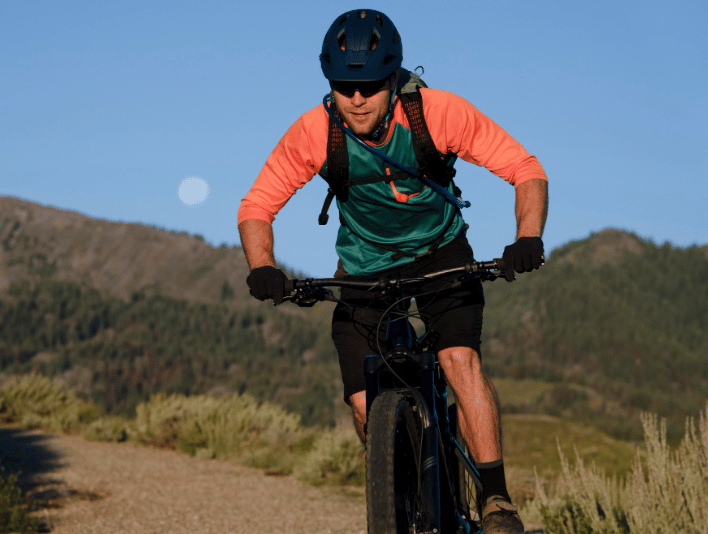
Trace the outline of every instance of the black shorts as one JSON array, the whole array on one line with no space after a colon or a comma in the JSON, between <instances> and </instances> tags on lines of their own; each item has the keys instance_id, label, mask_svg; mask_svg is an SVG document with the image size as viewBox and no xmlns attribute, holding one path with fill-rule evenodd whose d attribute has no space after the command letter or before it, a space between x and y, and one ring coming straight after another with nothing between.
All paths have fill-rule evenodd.
<instances>
[{"instance_id":1,"label":"black shorts","mask_svg":"<svg viewBox=\"0 0 708 534\"><path fill-rule=\"evenodd\" d=\"M384 351L389 350L385 343L386 322L380 323L382 313L390 306L391 301L366 291L355 289L342 288L340 297L346 304L340 302L334 312L332 324L332 337L337 350L344 387L345 402L353 394L366 389L364 369L364 360L367 355L378 354L377 339ZM472 348L480 354L480 343L484 302L484 297L481 282L473 282L457 289L444 289L446 281L454 280L460 275L453 275L442 279L415 286L411 294L422 294L415 298L419 316L425 324L432 350L437 352L446 348L460 346ZM404 276L415 276L442 269L460 266L473 261L473 252L465 237L461 235L449 244L437 250L433 256L421 259L391 271ZM392 274L384 271L378 275Z\"/></svg>"}]
</instances>

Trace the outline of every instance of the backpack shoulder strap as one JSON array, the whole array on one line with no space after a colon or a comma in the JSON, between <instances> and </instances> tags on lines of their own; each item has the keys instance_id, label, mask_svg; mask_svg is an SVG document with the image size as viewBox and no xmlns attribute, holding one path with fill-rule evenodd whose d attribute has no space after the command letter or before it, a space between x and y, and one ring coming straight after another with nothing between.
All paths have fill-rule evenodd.
<instances>
[{"instance_id":1,"label":"backpack shoulder strap","mask_svg":"<svg viewBox=\"0 0 708 534\"><path fill-rule=\"evenodd\" d=\"M327 163L326 176L320 173L329 185L328 192L318 219L319 225L326 225L329 219L328 212L331 203L335 196L342 201L348 200L349 174L349 160L346 137L345 133L339 128L330 116L328 120Z\"/></svg>"},{"instance_id":2,"label":"backpack shoulder strap","mask_svg":"<svg viewBox=\"0 0 708 534\"><path fill-rule=\"evenodd\" d=\"M402 105L410 126L413 146L417 160L424 174L444 187L447 188L455 173L454 168L448 167L446 158L440 155L436 148L426 123L423 111L422 95L418 89L400 95Z\"/></svg>"},{"instance_id":3,"label":"backpack shoulder strap","mask_svg":"<svg viewBox=\"0 0 708 534\"><path fill-rule=\"evenodd\" d=\"M326 180L332 193L342 201L346 201L348 197L349 173L349 160L346 137L345 133L339 128L330 116L328 122L327 163L327 173Z\"/></svg>"}]
</instances>

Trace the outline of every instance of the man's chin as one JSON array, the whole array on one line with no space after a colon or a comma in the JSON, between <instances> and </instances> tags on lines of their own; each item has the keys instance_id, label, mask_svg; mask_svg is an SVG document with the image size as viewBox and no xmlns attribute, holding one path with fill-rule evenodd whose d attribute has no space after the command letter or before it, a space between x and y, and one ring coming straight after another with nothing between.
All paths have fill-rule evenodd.
<instances>
[{"instance_id":1,"label":"man's chin","mask_svg":"<svg viewBox=\"0 0 708 534\"><path fill-rule=\"evenodd\" d=\"M351 120L347 120L347 125L351 131L357 135L364 136L370 134L374 127L368 120L363 122L359 122L352 118Z\"/></svg>"},{"instance_id":2,"label":"man's chin","mask_svg":"<svg viewBox=\"0 0 708 534\"><path fill-rule=\"evenodd\" d=\"M373 131L373 127L366 125L362 125L354 123L348 126L351 130L351 131L360 136L365 136L369 135Z\"/></svg>"}]
</instances>

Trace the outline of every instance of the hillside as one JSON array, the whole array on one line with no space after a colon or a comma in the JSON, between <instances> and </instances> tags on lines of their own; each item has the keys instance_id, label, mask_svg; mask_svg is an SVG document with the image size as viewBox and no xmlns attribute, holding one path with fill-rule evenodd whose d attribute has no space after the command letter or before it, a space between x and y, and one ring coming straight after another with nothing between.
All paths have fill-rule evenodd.
<instances>
[{"instance_id":1,"label":"hillside","mask_svg":"<svg viewBox=\"0 0 708 534\"><path fill-rule=\"evenodd\" d=\"M245 288L246 264L239 247L211 247L200 238L136 224L114 223L17 199L0 197L0 372L7 374L34 371L58 377L111 413L129 414L136 404L156 392L205 393L248 392L302 414L305 423L333 422L344 413L337 360L329 335L330 307L323 305L308 310L253 301ZM553 250L542 270L520 277L513 285L502 281L484 284L487 301L482 359L499 386L505 412L558 415L589 423L622 438L641 439L638 411L647 410L669 417L669 436L682 436L684 416L698 414L708 397L708 334L705 327L708 314L708 247L680 248L652 243L627 232L609 229Z\"/></svg>"},{"instance_id":2,"label":"hillside","mask_svg":"<svg viewBox=\"0 0 708 534\"><path fill-rule=\"evenodd\" d=\"M669 417L669 435L675 439L683 433L685 415L694 416L703 408L708 397L708 291L708 247L675 248L668 244L658 245L630 233L608 229L552 251L546 265L532 276L520 277L516 283L487 285L486 347L489 357L486 361L494 376L526 380L527 399L516 401L515 411L542 412L591 422L616 436L636 439L642 435L636 412L643 410Z\"/></svg>"},{"instance_id":3,"label":"hillside","mask_svg":"<svg viewBox=\"0 0 708 534\"><path fill-rule=\"evenodd\" d=\"M130 414L136 405L158 391L191 394L241 392L248 391L260 399L276 402L303 415L304 423L335 422L335 400L341 398L338 366L327 328L330 305L309 310L258 302L251 298L244 282L248 269L241 248L211 247L198 237L174 233L137 224L113 223L16 199L0 197L0 369L4 374L35 372L62 378L64 382L111 413Z\"/></svg>"},{"instance_id":4,"label":"hillside","mask_svg":"<svg viewBox=\"0 0 708 534\"><path fill-rule=\"evenodd\" d=\"M111 222L87 217L79 213L59 209L9 197L0 197L0 292L7 291L12 281L32 277L74 282L127 300L140 288L158 286L163 295L193 302L211 303L220 302L226 284L231 287L237 299L248 295L244 280L249 270L240 247L211 247L198 236L171 232L139 224Z\"/></svg>"}]
</instances>

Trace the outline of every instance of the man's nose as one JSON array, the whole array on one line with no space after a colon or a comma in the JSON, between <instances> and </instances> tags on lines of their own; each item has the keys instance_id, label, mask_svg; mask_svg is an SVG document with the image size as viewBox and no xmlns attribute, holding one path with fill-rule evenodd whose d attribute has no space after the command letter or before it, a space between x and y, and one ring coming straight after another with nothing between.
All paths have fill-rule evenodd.
<instances>
[{"instance_id":1,"label":"man's nose","mask_svg":"<svg viewBox=\"0 0 708 534\"><path fill-rule=\"evenodd\" d=\"M356 90L354 94L351 99L353 105L358 106L362 105L366 102L366 98L364 98L361 94L359 90Z\"/></svg>"}]
</instances>

